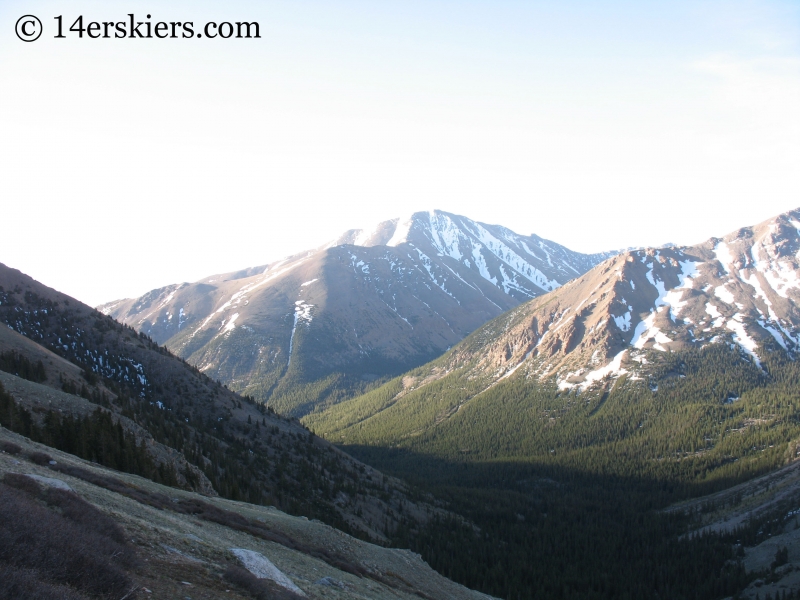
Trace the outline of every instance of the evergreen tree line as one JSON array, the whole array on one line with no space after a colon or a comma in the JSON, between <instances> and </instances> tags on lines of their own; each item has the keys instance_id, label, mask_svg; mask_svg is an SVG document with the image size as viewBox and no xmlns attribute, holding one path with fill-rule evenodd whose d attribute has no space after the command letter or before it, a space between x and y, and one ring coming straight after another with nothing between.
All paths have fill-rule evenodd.
<instances>
[{"instance_id":1,"label":"evergreen tree line","mask_svg":"<svg viewBox=\"0 0 800 600\"><path fill-rule=\"evenodd\" d=\"M42 382L46 380L46 370L42 361L33 362L26 357L12 350L13 351L0 352L0 370L10 373L27 380L35 382Z\"/></svg>"},{"instance_id":2,"label":"evergreen tree line","mask_svg":"<svg viewBox=\"0 0 800 600\"><path fill-rule=\"evenodd\" d=\"M226 405L254 401L222 392L224 385L211 380L144 334L87 307L71 304L68 299L52 300L23 289L5 290L0 286L0 319L13 329L84 369L84 382L62 381L62 389L102 405L112 406L111 401L95 388L87 387L99 382L114 395L113 408L149 431L155 440L183 452L186 458L205 473L218 493L224 497L256 503L274 505L288 512L322 520L345 531L352 531L333 503L334 494L345 487L367 491L370 486L359 485L356 471L344 467L345 463L334 450L309 443L312 435L275 431L266 435L261 423L241 424L233 420ZM146 363L148 371L145 378L133 366L137 363ZM263 415L272 411L261 405Z\"/></svg>"},{"instance_id":3,"label":"evergreen tree line","mask_svg":"<svg viewBox=\"0 0 800 600\"><path fill-rule=\"evenodd\" d=\"M148 453L143 443L138 443L134 435L126 431L119 422L115 423L110 412L98 408L90 414L82 417L75 417L71 415L61 415L51 410L46 413L39 425L30 412L15 401L0 384L0 425L32 440L116 470L143 476L167 485L175 485L178 481L173 467L166 465L156 465Z\"/></svg>"}]
</instances>

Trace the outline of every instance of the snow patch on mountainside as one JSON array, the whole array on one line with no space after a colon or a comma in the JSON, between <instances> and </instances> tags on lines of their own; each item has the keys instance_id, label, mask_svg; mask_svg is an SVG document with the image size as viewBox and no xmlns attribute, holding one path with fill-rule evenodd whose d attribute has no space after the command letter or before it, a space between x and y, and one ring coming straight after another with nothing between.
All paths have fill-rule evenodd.
<instances>
[{"instance_id":1,"label":"snow patch on mountainside","mask_svg":"<svg viewBox=\"0 0 800 600\"><path fill-rule=\"evenodd\" d=\"M719 242L714 249L714 253L716 258L720 263L727 274L731 274L731 266L734 260L733 255L727 243L723 242Z\"/></svg>"},{"instance_id":2,"label":"snow patch on mountainside","mask_svg":"<svg viewBox=\"0 0 800 600\"><path fill-rule=\"evenodd\" d=\"M523 287L518 283L516 274L509 276L505 271L503 265L500 265L499 269L502 280L500 285L505 293L509 294L511 290L516 290L532 298L534 295L531 291Z\"/></svg>"},{"instance_id":3,"label":"snow patch on mountainside","mask_svg":"<svg viewBox=\"0 0 800 600\"><path fill-rule=\"evenodd\" d=\"M676 322L682 310L689 301L683 299L685 295L685 290L692 289L694 284L694 279L698 273L697 267L700 263L690 260L679 262L680 272L678 275L679 281L678 285L664 295L663 301L670 306L670 314L673 322Z\"/></svg>"},{"instance_id":4,"label":"snow patch on mountainside","mask_svg":"<svg viewBox=\"0 0 800 600\"><path fill-rule=\"evenodd\" d=\"M398 219L393 235L389 240L386 245L391 247L395 247L403 243L407 242L411 227L413 224L413 214L405 218Z\"/></svg>"},{"instance_id":5,"label":"snow patch on mountainside","mask_svg":"<svg viewBox=\"0 0 800 600\"><path fill-rule=\"evenodd\" d=\"M281 269L271 270L287 261L280 261L273 266L266 269L262 278L254 282L246 284L236 292L232 294L230 298L212 313L208 315L200 325L192 333L188 339L192 339L200 331L204 329L214 317L225 311L233 306L237 306L244 302L247 303L247 294L289 272L306 262L309 258L305 258L295 262ZM225 320L223 317L223 324Z\"/></svg>"},{"instance_id":6,"label":"snow patch on mountainside","mask_svg":"<svg viewBox=\"0 0 800 600\"><path fill-rule=\"evenodd\" d=\"M352 243L357 246L364 246L378 233L378 229L381 224L377 224L371 228L360 230L355 236Z\"/></svg>"},{"instance_id":7,"label":"snow patch on mountainside","mask_svg":"<svg viewBox=\"0 0 800 600\"><path fill-rule=\"evenodd\" d=\"M717 307L709 302L707 302L705 306L706 313L713 319L712 325L714 328L718 328L722 326L722 322L724 318L720 312Z\"/></svg>"},{"instance_id":8,"label":"snow patch on mountainside","mask_svg":"<svg viewBox=\"0 0 800 600\"><path fill-rule=\"evenodd\" d=\"M561 285L558 281L549 279L540 271L531 265L507 245L498 239L478 223L473 223L474 228L473 232L489 251L540 288L546 291L551 291L557 288Z\"/></svg>"},{"instance_id":9,"label":"snow patch on mountainside","mask_svg":"<svg viewBox=\"0 0 800 600\"><path fill-rule=\"evenodd\" d=\"M463 257L459 247L460 242L464 237L463 233L450 217L446 215L437 215L431 210L429 217L431 240L434 246L440 253L451 257L458 261Z\"/></svg>"},{"instance_id":10,"label":"snow patch on mountainside","mask_svg":"<svg viewBox=\"0 0 800 600\"><path fill-rule=\"evenodd\" d=\"M714 289L715 295L721 300L727 304L733 306L735 305L735 301L734 296L730 291L725 288L725 283L724 285L719 286Z\"/></svg>"},{"instance_id":11,"label":"snow patch on mountainside","mask_svg":"<svg viewBox=\"0 0 800 600\"><path fill-rule=\"evenodd\" d=\"M481 276L494 285L497 285L497 277L492 277L488 269L486 261L481 251L482 247L479 243L473 249L472 254L474 262Z\"/></svg>"},{"instance_id":12,"label":"snow patch on mountainside","mask_svg":"<svg viewBox=\"0 0 800 600\"><path fill-rule=\"evenodd\" d=\"M223 321L223 325L221 333L228 333L232 332L235 328L235 323L238 317L239 317L239 313L234 313L227 322Z\"/></svg>"},{"instance_id":13,"label":"snow patch on mountainside","mask_svg":"<svg viewBox=\"0 0 800 600\"><path fill-rule=\"evenodd\" d=\"M440 283L434 273L431 260L427 255L417 248L415 248L419 256L420 262L425 269L428 275L433 282L438 287L449 296L456 300L460 306L460 302L451 292L447 290L444 284L444 280Z\"/></svg>"},{"instance_id":14,"label":"snow patch on mountainside","mask_svg":"<svg viewBox=\"0 0 800 600\"><path fill-rule=\"evenodd\" d=\"M557 385L560 390L568 390L576 387L581 390L585 390L593 384L609 376L618 377L629 372L620 365L627 350L623 350L616 355L607 365L586 374L582 382L576 383L569 383L567 380L572 377L578 376L580 372L571 373L567 374Z\"/></svg>"},{"instance_id":15,"label":"snow patch on mountainside","mask_svg":"<svg viewBox=\"0 0 800 600\"><path fill-rule=\"evenodd\" d=\"M653 348L662 351L667 351L663 344L673 341L666 335L654 324L657 313L657 311L653 311L642 321L637 325L630 343L634 348L642 349L651 339L654 343Z\"/></svg>"},{"instance_id":16,"label":"snow patch on mountainside","mask_svg":"<svg viewBox=\"0 0 800 600\"><path fill-rule=\"evenodd\" d=\"M734 317L727 322L727 328L734 333L733 338L734 342L738 344L747 354L751 356L755 364L760 368L762 364L756 352L757 344L753 338L749 336L742 322L742 315L738 312Z\"/></svg>"},{"instance_id":17,"label":"snow patch on mountainside","mask_svg":"<svg viewBox=\"0 0 800 600\"><path fill-rule=\"evenodd\" d=\"M620 316L613 316L613 320L619 329L626 332L630 330L631 324L631 314L630 310Z\"/></svg>"},{"instance_id":18,"label":"snow patch on mountainside","mask_svg":"<svg viewBox=\"0 0 800 600\"><path fill-rule=\"evenodd\" d=\"M788 291L800 289L800 280L797 273L791 265L784 261L776 261L778 265L773 265L760 261L756 263L756 269L761 271L771 288L780 296L784 298L789 298Z\"/></svg>"},{"instance_id":19,"label":"snow patch on mountainside","mask_svg":"<svg viewBox=\"0 0 800 600\"><path fill-rule=\"evenodd\" d=\"M289 351L288 355L287 368L291 363L292 354L294 345L293 342L298 324L304 322L310 324L313 319L311 311L314 305L307 304L304 300L299 300L295 302L294 315L294 320L289 342Z\"/></svg>"},{"instance_id":20,"label":"snow patch on mountainside","mask_svg":"<svg viewBox=\"0 0 800 600\"><path fill-rule=\"evenodd\" d=\"M672 321L675 322L687 302L683 298L685 291L692 288L694 283L694 278L697 274L697 261L686 260L678 263L680 267L679 277L679 285L669 291L665 288L665 283L654 274L655 262L650 263L645 274L647 280L657 290L657 297L653 304L653 310L641 321L637 325L629 344L636 348L641 349L650 341L654 342L653 348L662 351L666 351L665 344L673 341L655 325L656 316L666 308Z\"/></svg>"}]
</instances>

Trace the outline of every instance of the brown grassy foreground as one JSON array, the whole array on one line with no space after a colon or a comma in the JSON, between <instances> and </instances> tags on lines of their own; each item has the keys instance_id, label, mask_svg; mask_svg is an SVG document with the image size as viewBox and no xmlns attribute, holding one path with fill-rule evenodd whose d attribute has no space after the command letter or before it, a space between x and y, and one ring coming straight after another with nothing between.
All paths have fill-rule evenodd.
<instances>
[{"instance_id":1,"label":"brown grassy foreground","mask_svg":"<svg viewBox=\"0 0 800 600\"><path fill-rule=\"evenodd\" d=\"M0 579L0 598L121 598L136 588L126 571L136 566L136 555L126 542L124 532L114 521L72 492L53 488L43 489L36 481L23 475L6 474L0 486Z\"/></svg>"},{"instance_id":2,"label":"brown grassy foreground","mask_svg":"<svg viewBox=\"0 0 800 600\"><path fill-rule=\"evenodd\" d=\"M40 445L0 428L0 587L0 598L48 599L123 598L191 598L195 600L218 598L297 598L294 594L242 569L230 548L246 548L263 554L310 598L433 598L476 599L487 597L458 585L435 573L416 555L408 551L383 548L353 538L321 523L287 515L276 509L210 497L163 486L137 476L112 471ZM72 491L57 488L67 485Z\"/></svg>"}]
</instances>

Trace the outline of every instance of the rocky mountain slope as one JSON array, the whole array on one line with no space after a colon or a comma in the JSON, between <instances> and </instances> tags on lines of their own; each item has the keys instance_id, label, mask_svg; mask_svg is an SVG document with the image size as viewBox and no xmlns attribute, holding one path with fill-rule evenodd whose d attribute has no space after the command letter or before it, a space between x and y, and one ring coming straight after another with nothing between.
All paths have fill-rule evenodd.
<instances>
[{"instance_id":1,"label":"rocky mountain slope","mask_svg":"<svg viewBox=\"0 0 800 600\"><path fill-rule=\"evenodd\" d=\"M74 439L79 424L74 419L88 419L95 411L112 416L105 426L102 417L84 422L85 435L117 435L128 454L139 452L121 437L129 433L157 465L156 476L175 485L231 498L276 505L287 511L318 518L384 544L397 526L421 523L442 511L420 495L411 500L412 492L400 481L385 477L310 433L295 420L286 419L215 382L146 337L72 298L47 287L16 270L0 265L0 350L0 368L13 371L0 377L12 401L0 416L0 423L64 446L80 447L82 442ZM36 382L18 378L16 365L35 365ZM110 426L113 421L122 428L118 434ZM83 445L88 457L94 452Z\"/></svg>"},{"instance_id":2,"label":"rocky mountain slope","mask_svg":"<svg viewBox=\"0 0 800 600\"><path fill-rule=\"evenodd\" d=\"M646 371L646 350L664 352L686 348L702 348L714 343L729 343L740 352L743 359L761 369L761 354L779 346L793 357L798 347L800 324L800 209L696 246L641 250L619 254L553 293L525 305L492 325L494 332L503 332L483 347L480 368L504 378L517 368L540 379L556 377L560 389L586 388L629 372L632 379ZM460 352L469 353L479 339L488 340L492 330L487 329ZM462 361L466 354L455 353Z\"/></svg>"},{"instance_id":3,"label":"rocky mountain slope","mask_svg":"<svg viewBox=\"0 0 800 600\"><path fill-rule=\"evenodd\" d=\"M642 389L658 405L658 391L669 394L704 383L696 398L729 405L740 420L746 403L737 403L745 392L761 393L770 387L790 385L800 334L800 266L800 209L696 246L628 251L607 260L580 277L487 323L441 358L359 398L342 403L320 415L307 417L306 424L336 440L403 445L419 441L459 422L449 435L450 443L466 435L467 419L497 433L514 421L514 428L523 426L496 403L512 394L527 418L555 423L569 406L594 406L594 416L612 392L641 395ZM645 400L639 400L635 416L648 422ZM508 442L519 451L532 428L526 427L526 434ZM709 377L720 369L735 369L735 375ZM575 416L574 428L593 426ZM777 416L773 415L757 423L772 423Z\"/></svg>"},{"instance_id":4,"label":"rocky mountain slope","mask_svg":"<svg viewBox=\"0 0 800 600\"><path fill-rule=\"evenodd\" d=\"M554 291L529 302L488 323L450 353L445 370L471 364L472 373L486 375L495 383L521 370L518 375L542 380L554 379L561 390L580 389L605 385L626 373L632 379L645 376L648 351L662 352L725 343L739 352L743 360L761 368L763 352L779 347L794 358L800 339L800 209L695 246L627 251L611 258Z\"/></svg>"},{"instance_id":5,"label":"rocky mountain slope","mask_svg":"<svg viewBox=\"0 0 800 600\"><path fill-rule=\"evenodd\" d=\"M439 210L381 223L369 230L351 230L323 247L291 257L277 263L154 290L141 297L104 304L99 310L152 337L209 375L288 414L301 415L369 387L370 382L402 372L438 356L488 320L521 303L556 289L606 258L608 254L584 255L534 235L521 236L503 227L480 223Z\"/></svg>"}]
</instances>

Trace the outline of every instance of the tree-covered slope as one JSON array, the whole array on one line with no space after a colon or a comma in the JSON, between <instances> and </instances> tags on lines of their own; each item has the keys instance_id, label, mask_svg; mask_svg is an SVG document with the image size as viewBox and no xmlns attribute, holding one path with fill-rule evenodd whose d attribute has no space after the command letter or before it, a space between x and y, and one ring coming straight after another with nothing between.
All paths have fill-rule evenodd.
<instances>
[{"instance_id":1,"label":"tree-covered slope","mask_svg":"<svg viewBox=\"0 0 800 600\"><path fill-rule=\"evenodd\" d=\"M349 400L320 415L306 417L308 426L328 439L344 445L387 447L459 462L525 461L596 473L667 480L688 489L697 485L727 485L731 480L746 477L792 458L800 431L800 366L779 349L765 350L762 366L768 374L741 358L738 352L722 344L703 349L651 354L647 379L620 378L607 387L581 393L560 390L553 382L545 383L514 375L486 389L483 380L465 378L459 369L403 395L403 377L358 399ZM413 371L404 378L409 387L415 375Z\"/></svg>"},{"instance_id":2,"label":"tree-covered slope","mask_svg":"<svg viewBox=\"0 0 800 600\"><path fill-rule=\"evenodd\" d=\"M6 382L13 396L4 403L0 424L66 450L93 457L79 438L111 439L122 452L134 442L148 446L152 461L172 449L181 455L164 467L176 466L178 473L161 476L162 481L182 483L197 480L197 468L221 496L261 504L272 504L292 513L315 517L345 530L386 543L401 521L424 522L433 509L398 480L387 478L310 433L296 421L279 416L265 406L231 391L135 330L13 269L0 264L0 324L16 331L0 335L1 367L12 372ZM24 382L17 374L38 380L42 383ZM148 476L154 469L143 467L137 471ZM95 417L90 404L103 410ZM59 389L48 395L41 389ZM117 467L116 458L108 466ZM407 507L401 517L399 507Z\"/></svg>"}]
</instances>

